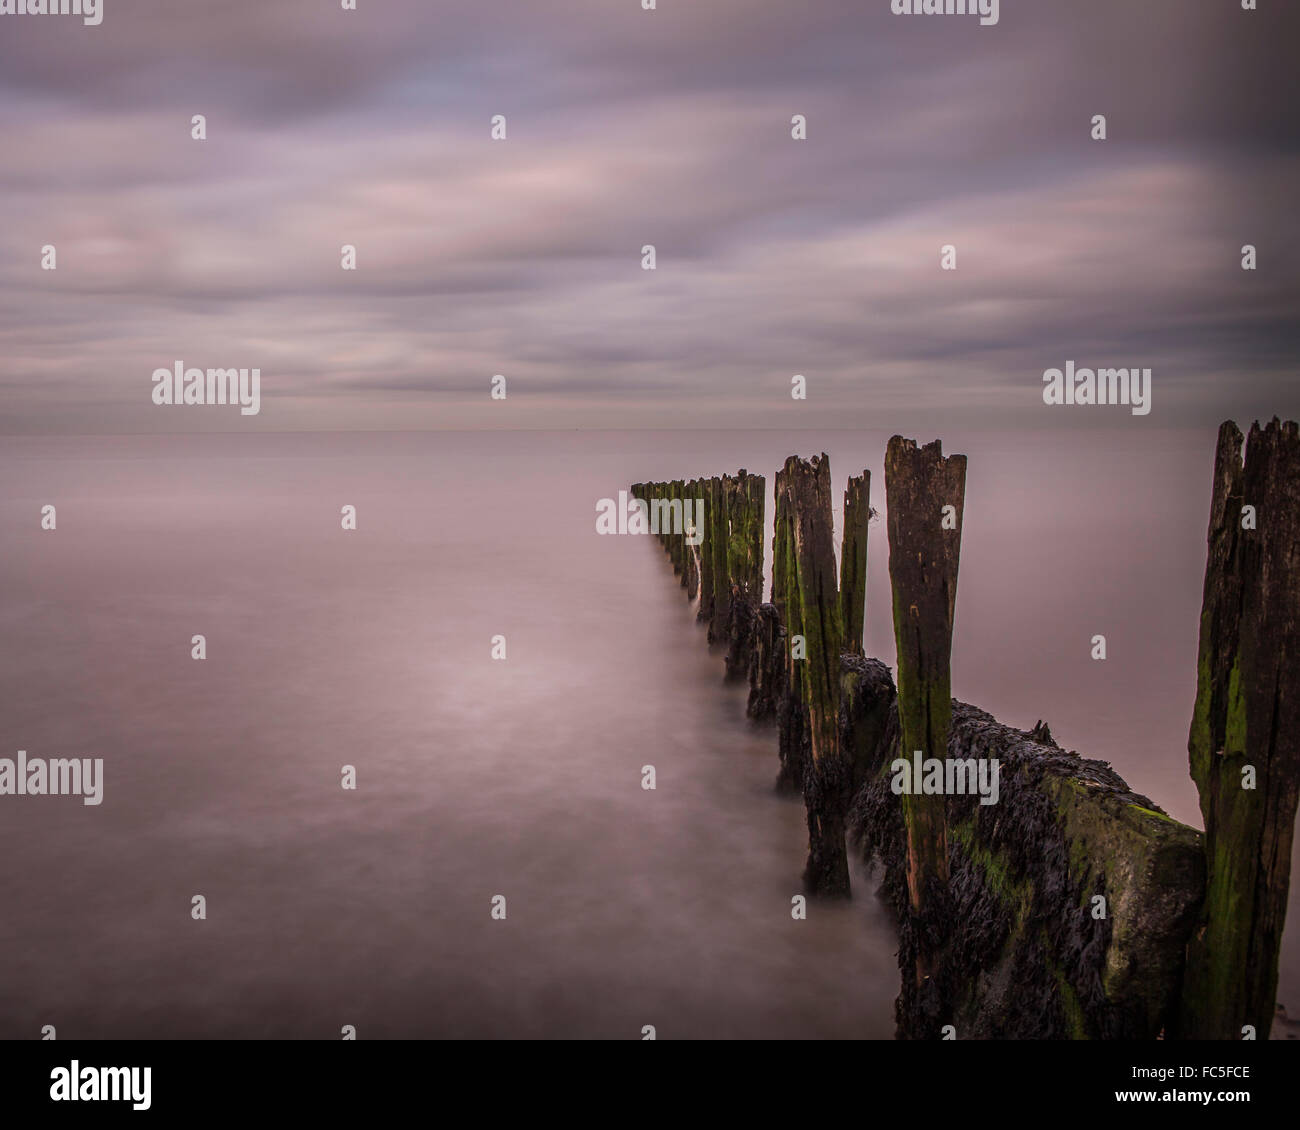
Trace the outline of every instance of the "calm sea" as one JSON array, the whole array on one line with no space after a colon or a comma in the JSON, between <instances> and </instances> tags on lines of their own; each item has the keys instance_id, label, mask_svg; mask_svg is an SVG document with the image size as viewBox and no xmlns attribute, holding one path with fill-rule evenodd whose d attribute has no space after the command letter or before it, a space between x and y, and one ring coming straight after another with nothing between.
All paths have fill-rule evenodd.
<instances>
[{"instance_id":1,"label":"calm sea","mask_svg":"<svg viewBox=\"0 0 1300 1130\"><path fill-rule=\"evenodd\" d=\"M7 437L0 441L0 695L5 706L0 756L104 758L104 804L49 797L0 798L0 1037L35 1038L47 1023L62 1037L337 1037L351 1023L361 1038L486 1037L657 1037L891 1037L898 980L892 926L860 869L850 904L812 905L806 922L790 918L806 845L801 803L775 797L776 735L745 722L743 692L728 687L663 553L650 538L596 536L596 504L634 481L717 474L743 466L770 479L787 454L830 453L837 507L847 475L871 469L873 502L882 511L885 432L494 433ZM1106 760L1175 817L1200 825L1186 765L1214 435L1143 430L1140 447L1127 433L945 435L945 449L970 456L954 650L954 693L1020 727L1045 718L1060 744ZM871 526L867 651L893 662L884 522ZM1300 1008L1295 897L1279 998ZM44 504L57 505L57 532L38 528ZM1089 658L1094 634L1107 636L1107 661ZM357 507L357 531L341 530L342 506ZM340 788L342 766L355 766L358 789ZM206 637L207 659L190 659L193 635ZM192 896L205 896L207 920L191 919ZM656 767L657 789L640 787L645 765ZM506 897L505 920L490 917L495 895ZM505 636L506 659L493 659L493 636Z\"/></svg>"}]
</instances>

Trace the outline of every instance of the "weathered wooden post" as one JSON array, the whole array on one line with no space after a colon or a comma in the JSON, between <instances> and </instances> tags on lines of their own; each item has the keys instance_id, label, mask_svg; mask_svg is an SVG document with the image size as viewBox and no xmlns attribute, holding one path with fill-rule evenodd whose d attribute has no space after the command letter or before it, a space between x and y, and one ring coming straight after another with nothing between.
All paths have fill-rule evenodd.
<instances>
[{"instance_id":1,"label":"weathered wooden post","mask_svg":"<svg viewBox=\"0 0 1300 1130\"><path fill-rule=\"evenodd\" d=\"M792 467L799 461L792 455L776 475L774 489L773 584L772 603L784 628L784 666L783 692L777 706L780 766L776 786L779 792L802 792L805 766L809 756L809 730L796 649L803 646L801 611L795 588L797 578L794 544L794 507L791 491Z\"/></svg>"},{"instance_id":2,"label":"weathered wooden post","mask_svg":"<svg viewBox=\"0 0 1300 1130\"><path fill-rule=\"evenodd\" d=\"M710 480L709 525L706 541L712 561L713 579L713 602L707 637L709 644L725 643L730 629L731 583L728 554L730 538L728 508L728 496L732 486L732 477L725 475Z\"/></svg>"},{"instance_id":3,"label":"weathered wooden post","mask_svg":"<svg viewBox=\"0 0 1300 1130\"><path fill-rule=\"evenodd\" d=\"M656 501L652 505L652 509L657 507L661 515L671 511L671 482L665 481L659 485ZM664 523L661 516L658 526L658 536L666 554L671 562L673 562L673 547L670 532L670 524Z\"/></svg>"},{"instance_id":4,"label":"weathered wooden post","mask_svg":"<svg viewBox=\"0 0 1300 1130\"><path fill-rule=\"evenodd\" d=\"M790 519L787 469L796 456L787 457L786 464L774 475L774 495L773 570L771 593L771 602L785 623L786 619L785 603L788 583L787 576L791 566L787 543Z\"/></svg>"},{"instance_id":5,"label":"weathered wooden post","mask_svg":"<svg viewBox=\"0 0 1300 1130\"><path fill-rule=\"evenodd\" d=\"M966 456L943 457L940 440L922 447L896 434L887 444L885 479L893 617L897 649L897 687L902 759L917 753L925 760L946 761L951 717L950 662L966 472ZM931 1021L935 1038L950 1006L951 994L940 959L944 940L949 931L948 854L944 794L926 795L913 791L901 797L907 836L910 929L915 956L912 985L904 985L904 997L915 1004L909 1011Z\"/></svg>"},{"instance_id":6,"label":"weathered wooden post","mask_svg":"<svg viewBox=\"0 0 1300 1130\"><path fill-rule=\"evenodd\" d=\"M697 622L708 623L712 621L715 596L714 561L712 546L712 512L715 506L713 480L701 479L697 481L698 496L704 499L703 512L700 517L702 540L698 547L699 585L700 598L697 613Z\"/></svg>"},{"instance_id":7,"label":"weathered wooden post","mask_svg":"<svg viewBox=\"0 0 1300 1130\"><path fill-rule=\"evenodd\" d=\"M731 580L731 621L726 662L726 678L731 681L748 680L758 653L759 614L763 570L762 543L765 482L762 476L749 475L743 467L732 483L728 509L730 528L728 557Z\"/></svg>"},{"instance_id":8,"label":"weathered wooden post","mask_svg":"<svg viewBox=\"0 0 1300 1130\"><path fill-rule=\"evenodd\" d=\"M684 559L683 582L690 600L695 600L699 593L699 545L697 540L702 526L703 517L700 500L701 492L698 480L689 480L684 485L683 514L683 551ZM690 523L686 522L685 509L688 502L691 509Z\"/></svg>"},{"instance_id":9,"label":"weathered wooden post","mask_svg":"<svg viewBox=\"0 0 1300 1130\"><path fill-rule=\"evenodd\" d=\"M684 539L681 533L684 498L684 483L680 480L674 480L669 483L670 502L668 512L669 531L668 533L672 559L675 573L681 578L681 584L685 586L685 552Z\"/></svg>"},{"instance_id":10,"label":"weathered wooden post","mask_svg":"<svg viewBox=\"0 0 1300 1130\"><path fill-rule=\"evenodd\" d=\"M804 767L803 788L809 835L809 853L803 880L809 893L845 897L850 893L845 830L852 773L841 748L839 726L840 664L843 636L833 539L829 458L824 454L807 461L796 459L786 463L787 488L790 495L793 569L787 571L787 608L797 606L802 647L794 663L807 713L810 758Z\"/></svg>"},{"instance_id":11,"label":"weathered wooden post","mask_svg":"<svg viewBox=\"0 0 1300 1130\"><path fill-rule=\"evenodd\" d=\"M656 501L661 512L671 507L671 483L666 481L659 484ZM669 526L660 521L658 536L671 563L673 556L673 550L669 530Z\"/></svg>"},{"instance_id":12,"label":"weathered wooden post","mask_svg":"<svg viewBox=\"0 0 1300 1130\"><path fill-rule=\"evenodd\" d=\"M648 521L651 508L653 507L654 500L658 497L659 484L652 482L643 485L643 492L640 498L645 503L646 509L646 517Z\"/></svg>"},{"instance_id":13,"label":"weathered wooden post","mask_svg":"<svg viewBox=\"0 0 1300 1130\"><path fill-rule=\"evenodd\" d=\"M748 474L742 469L740 477L743 487L745 513L744 530L745 551L744 555L747 565L744 581L745 592L756 605L762 603L763 563L763 538L766 490L765 476Z\"/></svg>"},{"instance_id":14,"label":"weathered wooden post","mask_svg":"<svg viewBox=\"0 0 1300 1130\"><path fill-rule=\"evenodd\" d=\"M767 721L777 719L786 692L787 646L785 628L775 606L765 602L758 609L755 637L754 659L750 671L750 689L746 712L748 717L756 721Z\"/></svg>"},{"instance_id":15,"label":"weathered wooden post","mask_svg":"<svg viewBox=\"0 0 1300 1130\"><path fill-rule=\"evenodd\" d=\"M861 476L849 478L844 497L844 523L841 556L840 581L841 606L845 630L845 651L858 655L864 655L864 636L868 527L870 516L870 473L865 469Z\"/></svg>"},{"instance_id":16,"label":"weathered wooden post","mask_svg":"<svg viewBox=\"0 0 1300 1130\"><path fill-rule=\"evenodd\" d=\"M1252 426L1242 462L1242 434L1231 420L1219 428L1199 642L1197 697L1189 737L1190 770L1198 788L1205 827L1207 882L1202 920L1189 945L1177 1035L1190 1039L1241 1039L1248 1025L1259 1039L1266 1039L1273 1019L1300 775L1300 438L1296 422L1274 419L1264 428Z\"/></svg>"}]
</instances>

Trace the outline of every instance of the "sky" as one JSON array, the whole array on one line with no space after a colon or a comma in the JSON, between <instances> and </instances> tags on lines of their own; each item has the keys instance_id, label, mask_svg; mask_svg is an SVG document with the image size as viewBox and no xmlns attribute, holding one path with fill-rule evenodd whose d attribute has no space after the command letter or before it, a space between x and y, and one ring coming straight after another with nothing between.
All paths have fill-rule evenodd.
<instances>
[{"instance_id":1,"label":"sky","mask_svg":"<svg viewBox=\"0 0 1300 1130\"><path fill-rule=\"evenodd\" d=\"M349 12L335 0L106 0L99 27L72 16L0 15L0 433L549 428L1193 428L1298 412L1300 106L1300 6L1265 0L1251 13L1232 0L1003 0L995 27L966 16L894 16L887 0L662 0L649 12L636 0L362 0ZM1043 404L1043 371L1066 364L1152 368L1152 411ZM153 404L151 373L176 364L261 369L261 410ZM1258 270L1240 269L1244 243L1258 246ZM342 245L357 247L357 271L340 269ZM1107 140L1091 139L1093 114L1107 116ZM207 140L191 138L192 115L206 116ZM943 245L955 246L957 270L940 269ZM793 115L806 116L807 140L791 138ZM506 116L506 140L491 139L492 116ZM41 270L44 245L56 247L57 270ZM793 374L806 377L807 399L791 398ZM495 374L506 376L506 399L489 395ZM645 244L656 247L656 270L641 269Z\"/></svg>"}]
</instances>

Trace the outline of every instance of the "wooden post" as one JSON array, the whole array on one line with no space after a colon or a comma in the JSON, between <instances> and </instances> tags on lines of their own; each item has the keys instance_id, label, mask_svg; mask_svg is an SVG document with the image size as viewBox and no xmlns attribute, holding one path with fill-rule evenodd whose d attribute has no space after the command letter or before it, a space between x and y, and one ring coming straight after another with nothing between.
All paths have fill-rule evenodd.
<instances>
[{"instance_id":1,"label":"wooden post","mask_svg":"<svg viewBox=\"0 0 1300 1130\"><path fill-rule=\"evenodd\" d=\"M1241 1039L1246 1026L1253 1026L1257 1040L1267 1038L1273 1018L1300 774L1300 439L1296 423L1273 420L1264 428L1253 425L1242 462L1242 434L1231 420L1219 428L1200 631L1197 698L1187 747L1205 824L1207 883L1202 920L1189 945L1177 1035L1190 1039Z\"/></svg>"},{"instance_id":2,"label":"wooden post","mask_svg":"<svg viewBox=\"0 0 1300 1130\"><path fill-rule=\"evenodd\" d=\"M790 482L793 467L799 460L791 455L776 476L774 490L775 519L773 545L774 550L772 602L784 627L785 671L783 693L777 707L780 767L775 788L780 792L802 792L805 766L810 757L807 712L803 697L802 679L794 653L794 640L803 636L800 604L796 592L797 571L795 562L794 513Z\"/></svg>"},{"instance_id":3,"label":"wooden post","mask_svg":"<svg viewBox=\"0 0 1300 1130\"><path fill-rule=\"evenodd\" d=\"M730 626L731 584L728 556L730 537L728 511L728 495L732 481L729 475L710 480L709 527L706 542L712 562L713 578L713 602L707 637L709 644L725 643Z\"/></svg>"},{"instance_id":4,"label":"wooden post","mask_svg":"<svg viewBox=\"0 0 1300 1130\"><path fill-rule=\"evenodd\" d=\"M731 590L730 626L726 662L726 678L730 681L749 681L758 656L760 623L759 606L761 601L763 512L765 483L763 477L750 475L742 468L731 484L728 509L730 532L728 555Z\"/></svg>"},{"instance_id":5,"label":"wooden post","mask_svg":"<svg viewBox=\"0 0 1300 1130\"><path fill-rule=\"evenodd\" d=\"M704 509L700 520L703 539L697 549L699 557L699 585L700 597L696 622L708 623L712 622L715 596L714 557L712 543L712 512L715 507L714 480L702 479L698 481L698 497L704 497Z\"/></svg>"},{"instance_id":6,"label":"wooden post","mask_svg":"<svg viewBox=\"0 0 1300 1130\"><path fill-rule=\"evenodd\" d=\"M865 469L861 476L849 478L844 497L844 524L841 555L840 584L842 614L845 627L845 651L858 655L864 655L864 630L865 616L868 525L870 517L870 473Z\"/></svg>"},{"instance_id":7,"label":"wooden post","mask_svg":"<svg viewBox=\"0 0 1300 1130\"><path fill-rule=\"evenodd\" d=\"M839 722L840 670L843 636L833 540L829 459L825 455L786 463L787 479L792 509L794 577L786 607L797 603L804 655L795 662L808 715L811 755L802 779L809 835L809 853L803 880L808 893L844 897L850 893L845 834L851 772L840 747Z\"/></svg>"},{"instance_id":8,"label":"wooden post","mask_svg":"<svg viewBox=\"0 0 1300 1130\"><path fill-rule=\"evenodd\" d=\"M750 670L750 691L747 704L747 716L756 721L769 721L777 718L786 692L787 649L785 629L773 603L759 605L755 638L755 654Z\"/></svg>"},{"instance_id":9,"label":"wooden post","mask_svg":"<svg viewBox=\"0 0 1300 1130\"><path fill-rule=\"evenodd\" d=\"M788 545L790 516L789 507L787 468L794 456L787 458L786 464L774 477L773 573L771 595L771 601L785 623L785 602L787 594L787 576L790 566Z\"/></svg>"},{"instance_id":10,"label":"wooden post","mask_svg":"<svg viewBox=\"0 0 1300 1130\"><path fill-rule=\"evenodd\" d=\"M684 484L683 513L684 530L683 545L684 566L683 579L690 600L695 600L699 593L699 565L698 560L699 546L686 542L688 536L693 542L702 526L703 517L699 501L701 494L699 480L690 480ZM694 533L686 527L685 510L688 501L691 507L691 526L696 528Z\"/></svg>"},{"instance_id":11,"label":"wooden post","mask_svg":"<svg viewBox=\"0 0 1300 1130\"><path fill-rule=\"evenodd\" d=\"M756 607L762 600L763 560L763 546L762 542L765 498L765 480L763 476L748 474L742 467L736 480L735 509L732 520L732 537L733 577L740 586L745 597Z\"/></svg>"},{"instance_id":12,"label":"wooden post","mask_svg":"<svg viewBox=\"0 0 1300 1130\"><path fill-rule=\"evenodd\" d=\"M896 434L889 442L884 463L893 613L897 650L898 711L901 737L900 757L946 760L951 716L950 662L966 472L966 456L943 457L939 440L923 447ZM917 949L913 991L920 1003L919 1012L935 1022L935 1037L950 1005L950 995L938 958L951 925L948 916L948 857L944 795L902 795L908 854L908 892Z\"/></svg>"},{"instance_id":13,"label":"wooden post","mask_svg":"<svg viewBox=\"0 0 1300 1130\"><path fill-rule=\"evenodd\" d=\"M682 480L674 480L669 483L670 506L667 514L670 522L669 537L674 571L681 579L681 584L685 586L685 552L684 537L681 532L682 510L684 493Z\"/></svg>"}]
</instances>

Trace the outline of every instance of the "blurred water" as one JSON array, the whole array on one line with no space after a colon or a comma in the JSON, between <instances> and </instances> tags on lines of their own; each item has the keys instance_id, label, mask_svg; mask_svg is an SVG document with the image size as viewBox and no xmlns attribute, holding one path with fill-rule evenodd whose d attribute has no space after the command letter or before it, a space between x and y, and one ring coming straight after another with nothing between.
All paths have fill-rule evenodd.
<instances>
[{"instance_id":1,"label":"blurred water","mask_svg":"<svg viewBox=\"0 0 1300 1130\"><path fill-rule=\"evenodd\" d=\"M774 797L775 734L748 725L662 553L650 538L596 536L595 502L637 480L715 474L742 466L770 477L788 453L830 452L837 503L847 474L871 468L876 507L882 508L885 433L570 433L6 437L0 456L0 687L4 708L3 755L104 757L106 801L96 809L69 797L0 800L0 1037L35 1038L48 1023L63 1037L335 1037L350 1023L361 1037L636 1037L651 1023L660 1037L890 1037L897 976L891 924L859 871L850 905L812 905L807 922L790 919L806 847L801 804ZM1107 760L1177 817L1199 824L1186 764L1213 436L1146 432L1143 445L1089 433L1033 441L981 432L944 439L971 458L954 650L954 691L1018 726L1046 718L1061 744ZM884 524L872 527L867 650L892 662ZM1284 958L1282 1000L1300 1001L1294 928ZM38 529L42 504L58 505L58 531ZM1110 659L1089 660L1092 634L1107 635ZM359 530L341 531L342 505L357 506ZM342 765L357 766L358 791L340 789ZM190 637L206 635L208 659L192 661ZM192 895L207 897L207 921L190 919ZM495 894L507 896L507 920L490 919ZM642 766L655 765L658 789L641 789ZM495 634L507 637L507 660L490 658Z\"/></svg>"}]
</instances>

